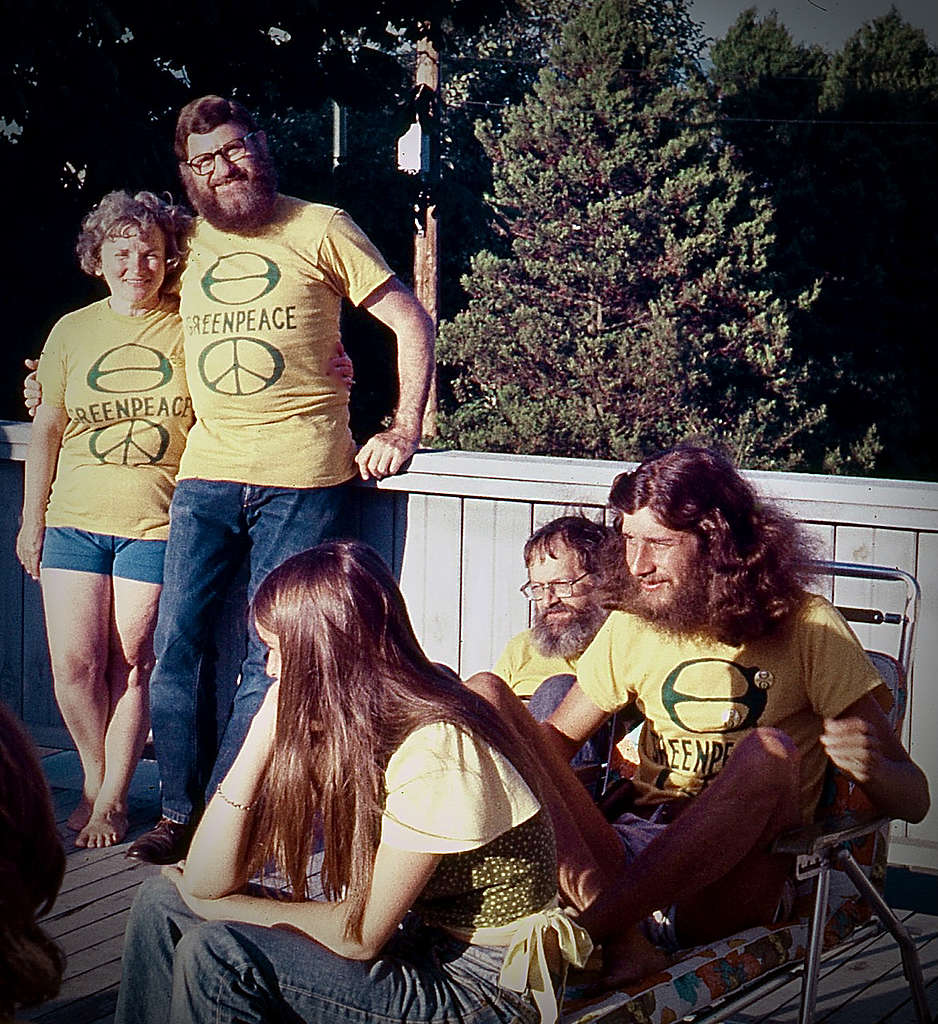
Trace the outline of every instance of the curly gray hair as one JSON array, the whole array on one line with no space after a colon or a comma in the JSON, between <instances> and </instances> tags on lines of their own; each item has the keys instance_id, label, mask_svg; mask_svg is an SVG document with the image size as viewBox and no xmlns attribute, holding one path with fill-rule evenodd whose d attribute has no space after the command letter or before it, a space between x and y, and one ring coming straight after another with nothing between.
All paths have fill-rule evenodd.
<instances>
[{"instance_id":1,"label":"curly gray hair","mask_svg":"<svg viewBox=\"0 0 938 1024\"><path fill-rule=\"evenodd\" d=\"M83 220L82 229L76 244L76 251L82 271L94 277L101 270L101 248L106 239L121 237L134 230L141 232L156 228L162 232L165 242L167 277L179 269L187 249L187 237L194 218L185 207L167 202L151 192L143 191L133 195L126 191L114 191L105 195Z\"/></svg>"}]
</instances>

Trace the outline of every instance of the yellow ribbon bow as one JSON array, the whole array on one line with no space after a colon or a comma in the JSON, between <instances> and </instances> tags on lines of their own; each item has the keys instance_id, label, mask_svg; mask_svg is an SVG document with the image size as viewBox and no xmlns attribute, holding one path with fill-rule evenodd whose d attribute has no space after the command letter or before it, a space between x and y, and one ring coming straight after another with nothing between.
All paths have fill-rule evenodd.
<instances>
[{"instance_id":1,"label":"yellow ribbon bow","mask_svg":"<svg viewBox=\"0 0 938 1024\"><path fill-rule=\"evenodd\" d=\"M545 937L552 931L556 936L561 962L559 966L561 990L565 982L568 965L572 963L578 967L584 966L593 948L593 943L585 929L574 922L559 908L553 907L529 915L517 922L513 936L507 947L500 977L502 987L521 993L528 989L539 1011L542 1024L557 1024L559 1009L545 949Z\"/></svg>"}]
</instances>

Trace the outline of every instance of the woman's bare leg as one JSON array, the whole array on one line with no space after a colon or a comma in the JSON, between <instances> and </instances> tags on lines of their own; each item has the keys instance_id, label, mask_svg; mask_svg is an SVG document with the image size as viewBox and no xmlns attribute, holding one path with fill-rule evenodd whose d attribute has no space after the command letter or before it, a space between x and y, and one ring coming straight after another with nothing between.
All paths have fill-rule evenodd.
<instances>
[{"instance_id":1,"label":"woman's bare leg","mask_svg":"<svg viewBox=\"0 0 938 1024\"><path fill-rule=\"evenodd\" d=\"M105 771L89 821L76 840L76 844L91 847L109 846L121 841L127 830L127 796L133 774L143 749L149 727L148 684L154 661L153 638L161 585L114 577L113 582L113 601L107 674L110 714L105 733Z\"/></svg>"},{"instance_id":2,"label":"woman's bare leg","mask_svg":"<svg viewBox=\"0 0 938 1024\"><path fill-rule=\"evenodd\" d=\"M56 700L66 725L77 749L84 776L81 800L68 819L68 827L79 832L87 824L104 778L105 768L105 736L110 706L106 678L111 597L111 580L108 576L72 570L43 568L40 576Z\"/></svg>"}]
</instances>

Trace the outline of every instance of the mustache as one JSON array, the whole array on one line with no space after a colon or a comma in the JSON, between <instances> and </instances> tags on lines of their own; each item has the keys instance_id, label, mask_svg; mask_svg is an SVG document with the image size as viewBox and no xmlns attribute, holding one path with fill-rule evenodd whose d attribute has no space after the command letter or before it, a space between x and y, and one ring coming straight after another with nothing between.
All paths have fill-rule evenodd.
<instances>
[{"instance_id":1,"label":"mustache","mask_svg":"<svg viewBox=\"0 0 938 1024\"><path fill-rule=\"evenodd\" d=\"M230 168L228 176L224 180L215 182L210 182L209 187L216 189L221 186L227 185L233 181L243 181L248 180L248 174L240 168L235 165Z\"/></svg>"}]
</instances>

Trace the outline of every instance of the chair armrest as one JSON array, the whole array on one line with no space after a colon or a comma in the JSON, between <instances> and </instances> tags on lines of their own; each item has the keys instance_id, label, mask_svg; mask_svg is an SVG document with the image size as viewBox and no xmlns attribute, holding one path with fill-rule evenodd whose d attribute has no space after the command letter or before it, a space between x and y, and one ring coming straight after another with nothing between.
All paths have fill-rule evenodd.
<instances>
[{"instance_id":1,"label":"chair armrest","mask_svg":"<svg viewBox=\"0 0 938 1024\"><path fill-rule=\"evenodd\" d=\"M845 813L784 833L775 840L772 846L772 852L799 855L816 855L840 845L845 842L868 835L887 824L889 819L885 817L852 813Z\"/></svg>"}]
</instances>

